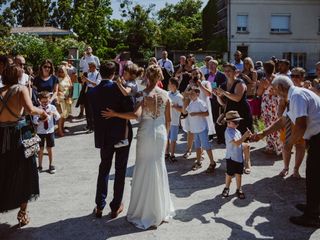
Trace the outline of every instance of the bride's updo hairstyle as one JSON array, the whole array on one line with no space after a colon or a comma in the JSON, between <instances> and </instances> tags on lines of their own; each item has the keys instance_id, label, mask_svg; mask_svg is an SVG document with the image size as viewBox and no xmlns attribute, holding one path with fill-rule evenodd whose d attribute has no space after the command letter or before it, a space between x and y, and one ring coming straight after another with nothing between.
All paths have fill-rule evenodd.
<instances>
[{"instance_id":1,"label":"bride's updo hairstyle","mask_svg":"<svg viewBox=\"0 0 320 240\"><path fill-rule=\"evenodd\" d=\"M163 76L162 69L157 65L153 64L149 66L146 71L146 77L149 81L150 84L156 84L158 80L159 81L161 81L165 78Z\"/></svg>"}]
</instances>

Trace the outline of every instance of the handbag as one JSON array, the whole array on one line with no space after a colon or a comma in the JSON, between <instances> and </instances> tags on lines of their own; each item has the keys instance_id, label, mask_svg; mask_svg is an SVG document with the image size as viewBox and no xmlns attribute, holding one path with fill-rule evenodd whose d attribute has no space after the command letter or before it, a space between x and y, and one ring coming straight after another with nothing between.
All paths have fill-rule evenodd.
<instances>
[{"instance_id":1,"label":"handbag","mask_svg":"<svg viewBox=\"0 0 320 240\"><path fill-rule=\"evenodd\" d=\"M24 139L21 141L23 148L25 158L28 158L34 156L38 153L40 149L40 145L39 144L41 141L41 139L36 133L34 125L32 121L32 117L30 115L29 119L29 123L30 121L29 127L31 127L32 135L32 137L27 139Z\"/></svg>"}]
</instances>

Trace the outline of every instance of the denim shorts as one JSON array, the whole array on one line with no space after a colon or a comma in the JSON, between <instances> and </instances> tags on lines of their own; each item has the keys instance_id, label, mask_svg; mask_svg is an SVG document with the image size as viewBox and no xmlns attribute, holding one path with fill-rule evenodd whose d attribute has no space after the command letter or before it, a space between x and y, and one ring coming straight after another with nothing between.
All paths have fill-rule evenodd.
<instances>
[{"instance_id":1,"label":"denim shorts","mask_svg":"<svg viewBox=\"0 0 320 240\"><path fill-rule=\"evenodd\" d=\"M205 130L199 133L194 133L194 145L196 149L201 148L203 148L205 150L209 150L213 148L211 146L208 139L208 129L205 129Z\"/></svg>"},{"instance_id":2,"label":"denim shorts","mask_svg":"<svg viewBox=\"0 0 320 240\"><path fill-rule=\"evenodd\" d=\"M169 140L172 141L177 141L179 130L179 126L171 125L170 127L169 136Z\"/></svg>"}]
</instances>

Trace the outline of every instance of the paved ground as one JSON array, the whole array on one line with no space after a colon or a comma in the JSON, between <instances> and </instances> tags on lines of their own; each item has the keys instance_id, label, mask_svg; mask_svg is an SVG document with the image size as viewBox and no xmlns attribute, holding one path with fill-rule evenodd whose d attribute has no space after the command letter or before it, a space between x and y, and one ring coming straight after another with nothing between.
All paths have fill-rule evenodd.
<instances>
[{"instance_id":1,"label":"paved ground","mask_svg":"<svg viewBox=\"0 0 320 240\"><path fill-rule=\"evenodd\" d=\"M290 177L283 179L277 176L282 167L281 159L264 155L261 151L263 143L253 144L252 157L253 166L252 173L243 177L243 188L247 198L243 200L239 200L233 195L224 200L220 195L224 186L225 163L223 159L225 151L221 146L214 146L214 154L218 162L218 168L213 177L203 173L208 164L208 158L204 162L204 167L195 172L190 171L193 161L181 159L176 163L167 163L171 191L176 210L176 215L170 223L161 225L157 230L141 231L127 222L125 217L130 197L130 185L135 159L135 139L131 149L128 167L124 200L125 210L117 219L111 221L108 215L109 209L105 209L103 218L98 220L91 215L94 204L95 189L99 159L99 152L93 146L93 134L88 135L81 131L85 125L84 121L75 120L67 124L70 128L71 133L63 138L57 139L54 151L57 172L54 176L47 173L40 173L41 197L35 202L31 202L29 209L32 223L20 229L15 228L17 211L13 211L0 215L0 240L7 240L70 240L139 239L173 239L177 240L182 239L277 239L320 239L320 230L298 227L289 223L288 216L301 214L294 207L295 203L304 202L305 180L297 180ZM184 134L180 133L178 147L178 156L182 154L185 147L184 140ZM111 193L114 175L112 169L110 185ZM230 189L232 194L235 190L235 181ZM304 178L305 163L301 171ZM44 164L48 163L45 157ZM137 124L133 131L137 130Z\"/></svg>"}]
</instances>

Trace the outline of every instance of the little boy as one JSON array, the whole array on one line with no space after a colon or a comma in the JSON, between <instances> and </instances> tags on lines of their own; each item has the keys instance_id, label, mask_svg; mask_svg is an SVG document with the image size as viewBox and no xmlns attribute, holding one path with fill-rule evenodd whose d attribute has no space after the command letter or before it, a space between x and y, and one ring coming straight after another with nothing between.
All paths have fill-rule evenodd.
<instances>
[{"instance_id":1,"label":"little boy","mask_svg":"<svg viewBox=\"0 0 320 240\"><path fill-rule=\"evenodd\" d=\"M179 82L177 78L170 78L169 81L168 87L170 91L169 93L169 97L171 101L171 119L170 128L167 147L166 159L168 159L173 162L177 161L175 155L174 156L175 151L176 143L179 131L179 125L180 115L183 110L183 97L179 92L178 90L177 90L179 86ZM170 150L170 155L169 153Z\"/></svg>"},{"instance_id":2,"label":"little boy","mask_svg":"<svg viewBox=\"0 0 320 240\"><path fill-rule=\"evenodd\" d=\"M226 176L226 185L222 193L223 197L229 197L229 189L233 175L234 176L235 174L237 187L236 193L239 199L244 199L245 196L241 188L241 180L243 172L244 166L244 157L247 162L250 157L250 149L249 144L245 143L246 139L252 135L248 129L242 137L239 130L237 130L239 123L242 119L237 111L227 111L225 119L227 123L227 127L225 131L226 153L226 163L227 167Z\"/></svg>"},{"instance_id":3,"label":"little boy","mask_svg":"<svg viewBox=\"0 0 320 240\"><path fill-rule=\"evenodd\" d=\"M40 92L39 96L40 108L43 108L49 116L47 121L43 121L38 115L34 116L33 120L35 125L37 125L37 133L41 139L40 146L40 150L38 154L38 171L42 173L42 163L44 147L44 146L46 142L46 148L48 152L49 162L49 173L54 174L56 171L55 167L52 165L53 159L52 149L55 145L54 138L55 140L54 133L54 119L55 121L59 120L60 116L55 106L51 104L50 103L50 93L46 91L42 91L44 92Z\"/></svg>"},{"instance_id":4,"label":"little boy","mask_svg":"<svg viewBox=\"0 0 320 240\"><path fill-rule=\"evenodd\" d=\"M196 88L192 88L189 93L191 101L186 110L189 116L189 122L190 132L194 134L194 144L196 151L197 159L192 167L192 171L202 167L201 160L202 153L202 149L206 150L207 153L210 160L210 164L206 172L209 173L213 173L215 169L216 165L214 160L211 146L208 139L208 129L206 117L209 115L208 110L206 103L199 99L200 90Z\"/></svg>"}]
</instances>

